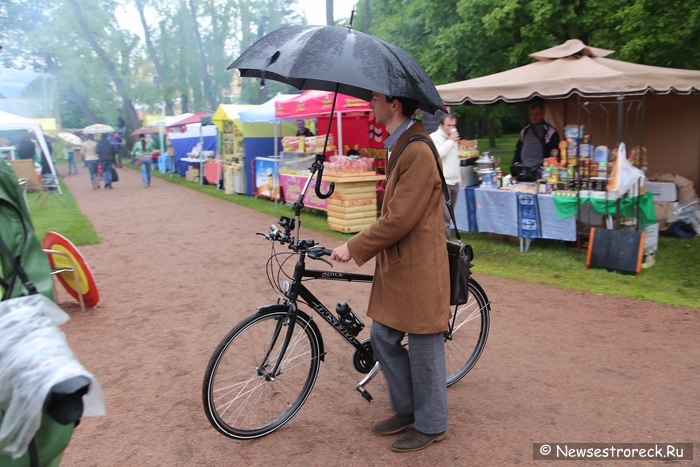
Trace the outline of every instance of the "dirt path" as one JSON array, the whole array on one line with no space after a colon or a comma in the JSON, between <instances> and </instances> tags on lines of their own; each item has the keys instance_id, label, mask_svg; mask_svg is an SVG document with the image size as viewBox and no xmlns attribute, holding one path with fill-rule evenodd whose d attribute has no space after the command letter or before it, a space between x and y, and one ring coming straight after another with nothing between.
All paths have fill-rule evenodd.
<instances>
[{"instance_id":1,"label":"dirt path","mask_svg":"<svg viewBox=\"0 0 700 467\"><path fill-rule=\"evenodd\" d=\"M91 219L104 243L80 248L94 272L101 295L100 305L83 314L63 290L58 297L72 318L63 328L78 359L97 376L105 392L107 416L83 419L67 449L62 466L324 466L328 465L509 466L532 463L533 442L699 442L700 424L700 315L699 310L664 306L632 300L571 291L491 277L475 274L493 302L491 334L484 354L472 373L448 391L450 426L447 440L415 454L395 454L390 449L391 440L370 434L372 424L390 413L384 380L379 376L369 386L375 401L368 405L353 389L361 376L350 367L351 349L321 324L328 353L315 388L305 406L283 429L261 440L241 442L219 435L207 422L201 403L201 380L210 355L224 334L257 306L277 299L267 284L263 267L270 250L255 232L264 230L277 219L157 179L145 190L136 171L121 168L121 179L112 190L92 191L85 171L65 179L84 213ZM355 285L342 289L321 289L330 302L346 300L364 316L368 285ZM307 230L301 234L334 248L340 241ZM695 460L682 465L700 465L700 453ZM371 274L372 264L361 269Z\"/></svg>"}]
</instances>

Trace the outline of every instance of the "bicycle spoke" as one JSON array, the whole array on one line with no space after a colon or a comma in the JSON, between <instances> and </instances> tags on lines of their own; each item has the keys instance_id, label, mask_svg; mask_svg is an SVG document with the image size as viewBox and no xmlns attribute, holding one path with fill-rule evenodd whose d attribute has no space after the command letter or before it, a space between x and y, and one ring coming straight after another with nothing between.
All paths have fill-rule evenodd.
<instances>
[{"instance_id":1,"label":"bicycle spoke","mask_svg":"<svg viewBox=\"0 0 700 467\"><path fill-rule=\"evenodd\" d=\"M480 319L482 311L488 307L490 307L490 302L485 305L479 308L474 310L470 313L468 315L464 320L460 321L458 325L453 328L453 332L457 331L461 327L465 324L474 320L478 318ZM457 312L457 318L461 320L461 315L465 313L467 309L463 308Z\"/></svg>"}]
</instances>

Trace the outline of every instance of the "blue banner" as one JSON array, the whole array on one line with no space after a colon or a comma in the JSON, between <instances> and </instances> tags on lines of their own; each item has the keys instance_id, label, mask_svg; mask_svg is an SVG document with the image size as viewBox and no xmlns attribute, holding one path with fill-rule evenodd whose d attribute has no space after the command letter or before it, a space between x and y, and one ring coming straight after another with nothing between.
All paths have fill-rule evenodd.
<instances>
[{"instance_id":1,"label":"blue banner","mask_svg":"<svg viewBox=\"0 0 700 467\"><path fill-rule=\"evenodd\" d=\"M537 198L536 194L530 194L518 192L517 194L518 212L518 236L521 238L541 238L541 226L539 210Z\"/></svg>"},{"instance_id":2,"label":"blue banner","mask_svg":"<svg viewBox=\"0 0 700 467\"><path fill-rule=\"evenodd\" d=\"M464 190L466 194L467 217L468 223L468 232L479 232L478 228L476 212L476 205L475 190L478 186L469 187Z\"/></svg>"}]
</instances>

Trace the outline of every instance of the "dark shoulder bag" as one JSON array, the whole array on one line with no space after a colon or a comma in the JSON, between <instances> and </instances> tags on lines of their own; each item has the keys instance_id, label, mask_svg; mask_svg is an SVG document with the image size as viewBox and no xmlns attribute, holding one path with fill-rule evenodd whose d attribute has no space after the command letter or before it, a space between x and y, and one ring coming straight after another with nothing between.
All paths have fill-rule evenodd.
<instances>
[{"instance_id":1,"label":"dark shoulder bag","mask_svg":"<svg viewBox=\"0 0 700 467\"><path fill-rule=\"evenodd\" d=\"M470 275L471 262L473 259L473 250L471 246L462 242L461 237L456 225L456 222L451 200L447 186L439 161L439 156L432 141L422 135L414 135L408 141L397 153L396 158L392 161L392 165L408 144L417 141L425 142L431 149L436 160L437 168L442 184L443 195L453 223L455 230L457 241L447 240L447 247L450 275L450 305L461 305L466 303L468 299L468 290Z\"/></svg>"}]
</instances>

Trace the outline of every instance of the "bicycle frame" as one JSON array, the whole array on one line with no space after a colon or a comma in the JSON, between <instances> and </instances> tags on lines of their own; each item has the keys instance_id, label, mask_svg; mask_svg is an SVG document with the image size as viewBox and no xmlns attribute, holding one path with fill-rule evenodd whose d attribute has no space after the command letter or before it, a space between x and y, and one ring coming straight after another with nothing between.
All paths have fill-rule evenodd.
<instances>
[{"instance_id":1,"label":"bicycle frame","mask_svg":"<svg viewBox=\"0 0 700 467\"><path fill-rule=\"evenodd\" d=\"M362 344L302 282L302 278L339 281L372 283L373 275L315 270L306 270L305 264L306 252L302 251L299 258L296 262L292 282L286 294L289 307L289 324L283 344L280 350L280 355L274 368L265 375L269 378L274 378L291 339L298 311L297 301L299 297L304 301L315 311L352 346L368 361L375 361L374 356ZM265 360L277 339L278 333L273 338ZM324 355L325 351L321 347L320 356Z\"/></svg>"}]
</instances>

